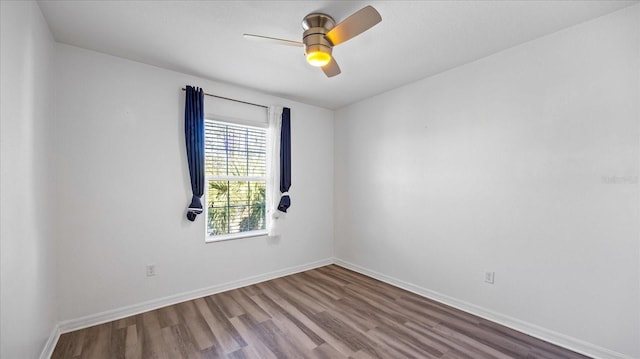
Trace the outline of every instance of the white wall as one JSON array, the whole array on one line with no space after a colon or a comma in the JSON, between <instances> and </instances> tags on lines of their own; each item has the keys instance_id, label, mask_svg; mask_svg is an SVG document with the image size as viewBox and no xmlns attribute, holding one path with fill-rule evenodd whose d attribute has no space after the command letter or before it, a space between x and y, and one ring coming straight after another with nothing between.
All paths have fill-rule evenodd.
<instances>
[{"instance_id":1,"label":"white wall","mask_svg":"<svg viewBox=\"0 0 640 359\"><path fill-rule=\"evenodd\" d=\"M574 344L585 341L583 348L608 350L640 358L640 348L639 173L639 42L640 4L630 8L584 23L344 108L336 113L335 138L335 256L353 265L397 279L478 309L485 309L506 318L542 328L541 332ZM494 286L484 283L484 271L496 271Z\"/></svg>"},{"instance_id":2,"label":"white wall","mask_svg":"<svg viewBox=\"0 0 640 359\"><path fill-rule=\"evenodd\" d=\"M56 121L57 193L59 233L58 262L59 313L62 322L141 303L330 258L332 254L333 218L333 112L227 85L208 81L158 68L66 45L56 44ZM281 226L282 233L279 238L260 237L205 244L203 215L192 223L185 219L186 208L191 198L184 140L184 94L180 89L187 84L201 86L208 92L267 105L290 106L292 115L292 205ZM145 266L148 262L157 265L157 277L145 277ZM214 114L218 109L216 103L207 98L205 113Z\"/></svg>"},{"instance_id":3,"label":"white wall","mask_svg":"<svg viewBox=\"0 0 640 359\"><path fill-rule=\"evenodd\" d=\"M53 58L53 40L36 2L13 2L1 1L0 6L1 21L0 40L1 47L0 72L1 81L0 164L1 177L0 186L0 246L1 258L0 305L0 358L38 358L56 323L55 272L55 246L52 234L51 211L49 196L49 184L53 179L50 173L50 145L47 134L52 117L50 111L50 76Z\"/></svg>"}]
</instances>

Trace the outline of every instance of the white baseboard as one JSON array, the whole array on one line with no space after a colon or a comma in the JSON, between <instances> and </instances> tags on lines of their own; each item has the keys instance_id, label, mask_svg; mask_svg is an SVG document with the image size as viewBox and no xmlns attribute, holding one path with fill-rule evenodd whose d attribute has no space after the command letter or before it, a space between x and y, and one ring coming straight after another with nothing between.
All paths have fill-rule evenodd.
<instances>
[{"instance_id":1,"label":"white baseboard","mask_svg":"<svg viewBox=\"0 0 640 359\"><path fill-rule=\"evenodd\" d=\"M343 267L422 296L488 320L505 326L531 336L591 357L601 359L634 359L625 355L545 328L499 313L490 310L464 301L403 281L334 257L334 264Z\"/></svg>"},{"instance_id":2,"label":"white baseboard","mask_svg":"<svg viewBox=\"0 0 640 359\"><path fill-rule=\"evenodd\" d=\"M301 265L282 269L275 271L246 278L192 291L177 294L132 305L61 322L58 325L58 334L69 332L127 317L163 307L242 287L281 277L334 263L332 257L322 260ZM55 341L53 344L55 348Z\"/></svg>"},{"instance_id":3,"label":"white baseboard","mask_svg":"<svg viewBox=\"0 0 640 359\"><path fill-rule=\"evenodd\" d=\"M56 324L52 330L52 331L43 349L39 358L42 359L49 359L52 355L61 333L60 332L60 328L58 324Z\"/></svg>"},{"instance_id":4,"label":"white baseboard","mask_svg":"<svg viewBox=\"0 0 640 359\"><path fill-rule=\"evenodd\" d=\"M209 287L165 297L58 323L54 328L41 354L40 359L50 358L59 338L60 334L96 325L167 306L254 284L331 264L335 264L392 285L472 314L532 336L588 356L601 359L634 359L623 354L582 341L578 339L507 316L470 303L400 280L337 258L329 258L323 260L287 268Z\"/></svg>"}]
</instances>

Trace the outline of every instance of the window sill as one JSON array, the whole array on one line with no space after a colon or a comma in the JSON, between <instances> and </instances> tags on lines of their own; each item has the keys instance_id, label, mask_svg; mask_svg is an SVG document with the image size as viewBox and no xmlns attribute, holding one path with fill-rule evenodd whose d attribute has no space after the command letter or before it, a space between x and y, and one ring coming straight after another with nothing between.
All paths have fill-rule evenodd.
<instances>
[{"instance_id":1,"label":"window sill","mask_svg":"<svg viewBox=\"0 0 640 359\"><path fill-rule=\"evenodd\" d=\"M261 236L268 236L268 230L256 230L254 231L250 231L230 234L220 235L214 235L216 236L208 235L205 239L205 243L211 243L231 240Z\"/></svg>"}]
</instances>

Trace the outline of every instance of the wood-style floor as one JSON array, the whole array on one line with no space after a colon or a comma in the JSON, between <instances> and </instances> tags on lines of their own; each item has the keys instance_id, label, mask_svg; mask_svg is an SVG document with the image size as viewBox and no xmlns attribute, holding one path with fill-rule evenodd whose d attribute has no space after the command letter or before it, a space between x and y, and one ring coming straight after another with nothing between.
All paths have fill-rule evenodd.
<instances>
[{"instance_id":1,"label":"wood-style floor","mask_svg":"<svg viewBox=\"0 0 640 359\"><path fill-rule=\"evenodd\" d=\"M170 306L96 326L61 335L52 358L261 358L550 358L585 358L578 354L378 281L334 265L324 267Z\"/></svg>"}]
</instances>

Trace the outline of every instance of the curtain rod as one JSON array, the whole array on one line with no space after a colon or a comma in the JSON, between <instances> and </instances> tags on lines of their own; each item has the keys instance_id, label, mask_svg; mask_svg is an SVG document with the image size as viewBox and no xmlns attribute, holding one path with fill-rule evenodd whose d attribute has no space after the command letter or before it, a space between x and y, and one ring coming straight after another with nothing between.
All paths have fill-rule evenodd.
<instances>
[{"instance_id":1,"label":"curtain rod","mask_svg":"<svg viewBox=\"0 0 640 359\"><path fill-rule=\"evenodd\" d=\"M205 91L204 95L208 96L222 99L235 102L241 103L254 106L261 107L267 109L270 107L263 105L262 105L244 101L239 100L225 97L207 93ZM186 91L186 89L182 87L182 91Z\"/></svg>"}]
</instances>

